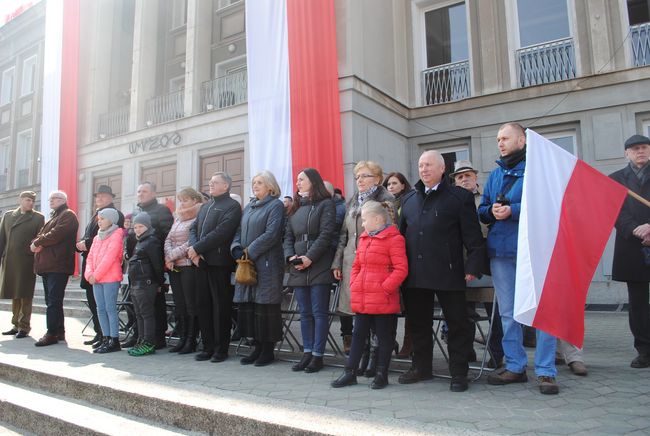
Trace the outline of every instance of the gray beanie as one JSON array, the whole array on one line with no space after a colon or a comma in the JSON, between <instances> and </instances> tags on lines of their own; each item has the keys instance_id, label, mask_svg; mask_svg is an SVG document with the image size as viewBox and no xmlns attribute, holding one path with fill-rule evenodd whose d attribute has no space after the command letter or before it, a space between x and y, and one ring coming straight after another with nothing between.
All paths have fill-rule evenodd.
<instances>
[{"instance_id":1,"label":"gray beanie","mask_svg":"<svg viewBox=\"0 0 650 436\"><path fill-rule=\"evenodd\" d=\"M112 223L117 224L119 220L119 215L117 210L112 208L106 208L98 211L98 216L108 220Z\"/></svg>"},{"instance_id":2,"label":"gray beanie","mask_svg":"<svg viewBox=\"0 0 650 436\"><path fill-rule=\"evenodd\" d=\"M147 227L147 228L151 228L151 219L148 213L144 212L141 212L135 216L133 220L133 224L141 224Z\"/></svg>"}]
</instances>

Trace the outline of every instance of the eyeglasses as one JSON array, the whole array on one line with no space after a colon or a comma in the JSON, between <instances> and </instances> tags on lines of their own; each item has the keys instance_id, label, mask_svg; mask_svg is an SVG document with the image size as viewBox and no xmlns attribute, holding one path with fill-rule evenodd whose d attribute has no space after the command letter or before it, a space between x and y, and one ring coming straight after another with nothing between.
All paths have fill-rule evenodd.
<instances>
[{"instance_id":1,"label":"eyeglasses","mask_svg":"<svg viewBox=\"0 0 650 436\"><path fill-rule=\"evenodd\" d=\"M359 174L354 177L355 180L370 178L374 178L375 176L371 174Z\"/></svg>"}]
</instances>

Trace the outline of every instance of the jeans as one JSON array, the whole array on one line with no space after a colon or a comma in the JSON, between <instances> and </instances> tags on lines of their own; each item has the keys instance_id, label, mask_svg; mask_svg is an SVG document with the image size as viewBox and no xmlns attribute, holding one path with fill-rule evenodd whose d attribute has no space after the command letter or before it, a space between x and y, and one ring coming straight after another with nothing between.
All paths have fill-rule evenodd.
<instances>
[{"instance_id":1,"label":"jeans","mask_svg":"<svg viewBox=\"0 0 650 436\"><path fill-rule=\"evenodd\" d=\"M117 308L117 297L120 286L120 282L112 282L108 283L95 283L93 286L93 291L97 307L97 312L102 331L105 336L109 336L115 338L119 338L119 324Z\"/></svg>"},{"instance_id":2,"label":"jeans","mask_svg":"<svg viewBox=\"0 0 650 436\"><path fill-rule=\"evenodd\" d=\"M298 302L301 319L301 332L303 343L304 353L310 352L315 356L323 356L329 330L329 322L328 317L330 293L330 285L314 285L310 286L293 288Z\"/></svg>"},{"instance_id":3,"label":"jeans","mask_svg":"<svg viewBox=\"0 0 650 436\"><path fill-rule=\"evenodd\" d=\"M64 322L63 301L69 276L67 273L41 273L43 282L45 299L47 307L46 312L47 333L54 336L65 333Z\"/></svg>"},{"instance_id":4,"label":"jeans","mask_svg":"<svg viewBox=\"0 0 650 436\"><path fill-rule=\"evenodd\" d=\"M516 262L516 258L495 257L490 259L491 271L498 302L498 307L501 317L503 332L502 344L505 357L505 366L508 371L519 373L525 372L528 360L523 344L523 334L521 325L513 319L514 305ZM537 345L535 355L535 375L540 376L556 377L557 372L555 364L556 338L537 329Z\"/></svg>"}]
</instances>

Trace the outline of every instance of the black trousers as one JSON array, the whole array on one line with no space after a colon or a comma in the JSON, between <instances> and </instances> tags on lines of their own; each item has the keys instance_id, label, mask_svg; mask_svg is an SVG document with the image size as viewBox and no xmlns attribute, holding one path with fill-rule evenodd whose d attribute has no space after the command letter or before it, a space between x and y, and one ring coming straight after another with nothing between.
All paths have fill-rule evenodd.
<instances>
[{"instance_id":1,"label":"black trousers","mask_svg":"<svg viewBox=\"0 0 650 436\"><path fill-rule=\"evenodd\" d=\"M627 282L629 302L629 323L631 331L634 337L634 346L640 355L650 356L650 291L649 282Z\"/></svg>"},{"instance_id":2,"label":"black trousers","mask_svg":"<svg viewBox=\"0 0 650 436\"><path fill-rule=\"evenodd\" d=\"M132 300L135 308L139 339L143 340L155 345L155 331L156 329L154 313L154 301L156 301L157 295L161 295L161 292L158 292L158 285L147 285L141 286L133 287L131 291Z\"/></svg>"},{"instance_id":3,"label":"black trousers","mask_svg":"<svg viewBox=\"0 0 650 436\"><path fill-rule=\"evenodd\" d=\"M196 275L194 266L188 266L184 267L178 267L179 272L170 271L169 275L172 294L175 305L175 315L177 320L181 319L184 317L196 315Z\"/></svg>"},{"instance_id":4,"label":"black trousers","mask_svg":"<svg viewBox=\"0 0 650 436\"><path fill-rule=\"evenodd\" d=\"M65 333L64 322L63 301L67 284L69 277L68 273L41 273L44 289L44 294L47 307L46 312L47 333L54 336Z\"/></svg>"},{"instance_id":5,"label":"black trousers","mask_svg":"<svg viewBox=\"0 0 650 436\"><path fill-rule=\"evenodd\" d=\"M492 311L496 309L494 316L488 347L491 354L496 360L502 359L504 357L504 353L502 345L503 332L500 315L498 309L498 304L487 303L483 303L488 317L492 317ZM475 314L476 304L473 302L468 302L467 305L470 318ZM473 336L474 338L476 335L476 324L472 322Z\"/></svg>"},{"instance_id":6,"label":"black trousers","mask_svg":"<svg viewBox=\"0 0 650 436\"><path fill-rule=\"evenodd\" d=\"M352 335L353 333L353 316L349 315L341 315L339 316L340 322L340 326L341 336L345 336Z\"/></svg>"},{"instance_id":7,"label":"black trousers","mask_svg":"<svg viewBox=\"0 0 650 436\"><path fill-rule=\"evenodd\" d=\"M97 312L97 307L94 295L93 288L89 283L83 280L81 286L85 291L87 302L92 315L92 319L93 329L97 335L102 336L101 328ZM82 256L82 263L81 276L83 277L85 272L86 266L86 256Z\"/></svg>"},{"instance_id":8,"label":"black trousers","mask_svg":"<svg viewBox=\"0 0 650 436\"><path fill-rule=\"evenodd\" d=\"M196 277L198 292L198 312L200 328L204 352L227 354L230 342L232 321L232 309L234 289L230 283L231 267L208 266L207 268L197 268Z\"/></svg>"},{"instance_id":9,"label":"black trousers","mask_svg":"<svg viewBox=\"0 0 650 436\"><path fill-rule=\"evenodd\" d=\"M390 359L394 343L394 331L397 315L393 314L356 314L354 317L354 324L352 344L346 367L350 369L357 368L362 357L369 334L372 326L375 330L379 345L377 361L377 367L385 370L389 369Z\"/></svg>"},{"instance_id":10,"label":"black trousers","mask_svg":"<svg viewBox=\"0 0 650 436\"><path fill-rule=\"evenodd\" d=\"M167 327L168 327L167 311L165 293L163 292L156 292L155 296L154 305L155 333L155 340L154 344L160 345L161 344L165 344Z\"/></svg>"},{"instance_id":11,"label":"black trousers","mask_svg":"<svg viewBox=\"0 0 650 436\"><path fill-rule=\"evenodd\" d=\"M413 366L424 373L431 373L432 369L433 339L433 318L434 296L437 296L449 328L448 337L449 371L452 376L466 376L468 372L468 358L472 350L473 342L473 331L471 323L467 316L465 293L461 291L445 291L415 288L407 288L406 308L412 337L413 359Z\"/></svg>"}]
</instances>

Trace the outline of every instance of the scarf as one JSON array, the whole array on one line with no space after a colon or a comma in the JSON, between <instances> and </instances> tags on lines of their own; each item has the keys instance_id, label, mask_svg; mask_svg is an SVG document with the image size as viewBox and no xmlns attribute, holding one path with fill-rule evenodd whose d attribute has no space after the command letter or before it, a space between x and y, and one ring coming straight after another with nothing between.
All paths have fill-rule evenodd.
<instances>
[{"instance_id":1,"label":"scarf","mask_svg":"<svg viewBox=\"0 0 650 436\"><path fill-rule=\"evenodd\" d=\"M386 223L380 228L376 230L371 232L367 232L369 236L375 236L390 226L390 224Z\"/></svg>"},{"instance_id":2,"label":"scarf","mask_svg":"<svg viewBox=\"0 0 650 436\"><path fill-rule=\"evenodd\" d=\"M359 192L358 195L358 204L361 205L377 190L379 185L373 185L371 188L364 192Z\"/></svg>"},{"instance_id":3,"label":"scarf","mask_svg":"<svg viewBox=\"0 0 650 436\"><path fill-rule=\"evenodd\" d=\"M511 169L513 168L522 161L525 160L526 154L526 146L523 148L501 158L501 162L503 162L507 169Z\"/></svg>"},{"instance_id":4,"label":"scarf","mask_svg":"<svg viewBox=\"0 0 650 436\"><path fill-rule=\"evenodd\" d=\"M641 183L642 184L644 183L645 179L645 175L647 171L647 169L650 165L650 161L639 168L631 162L629 163L630 167Z\"/></svg>"},{"instance_id":5,"label":"scarf","mask_svg":"<svg viewBox=\"0 0 650 436\"><path fill-rule=\"evenodd\" d=\"M309 197L310 193L310 191L303 192L299 191L298 190L298 194L301 198L305 198Z\"/></svg>"},{"instance_id":6,"label":"scarf","mask_svg":"<svg viewBox=\"0 0 650 436\"><path fill-rule=\"evenodd\" d=\"M97 235L98 235L100 240L105 240L109 237L110 237L113 232L119 228L116 224L112 224L110 227L105 230L103 230L99 229Z\"/></svg>"},{"instance_id":7,"label":"scarf","mask_svg":"<svg viewBox=\"0 0 650 436\"><path fill-rule=\"evenodd\" d=\"M185 221L193 219L198 215L198 212L202 205L202 203L198 203L194 205L187 208L180 207L176 209L176 214L177 218L181 221Z\"/></svg>"}]
</instances>

